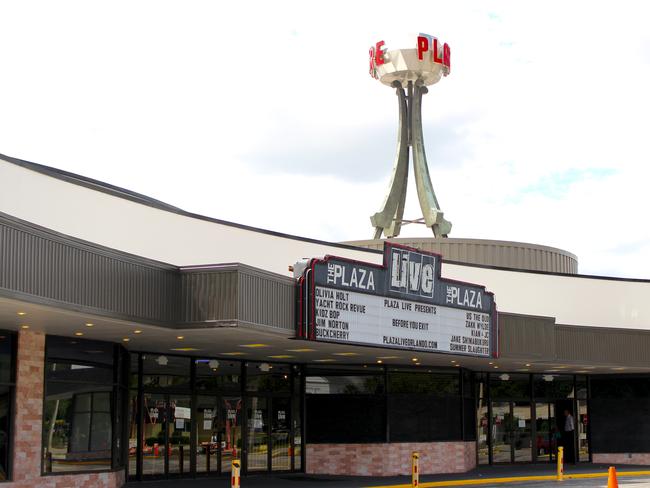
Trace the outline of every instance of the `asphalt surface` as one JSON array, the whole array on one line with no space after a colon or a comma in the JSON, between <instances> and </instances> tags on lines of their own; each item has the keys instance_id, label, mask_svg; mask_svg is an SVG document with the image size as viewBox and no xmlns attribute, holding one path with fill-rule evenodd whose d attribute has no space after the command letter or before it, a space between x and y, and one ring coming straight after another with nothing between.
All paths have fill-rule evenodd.
<instances>
[{"instance_id":1,"label":"asphalt surface","mask_svg":"<svg viewBox=\"0 0 650 488\"><path fill-rule=\"evenodd\" d=\"M350 488L375 487L405 484L410 484L410 477L405 476L393 477L351 477L297 474L259 475L251 475L241 479L241 488ZM555 475L555 467L547 464L540 465L506 466L483 467L467 473L452 475L422 475L419 483L438 481L544 475ZM230 488L230 479L226 477L212 478L180 479L157 481L132 482L127 484L126 488ZM483 484L474 486L487 488L508 487L558 488L558 481L526 481L495 484ZM594 479L564 480L561 484L562 488L607 487L607 477ZM602 465L586 464L566 467L565 474L607 472L608 466ZM650 488L650 476L644 477L619 477L619 487ZM649 466L618 466L617 471L631 471L648 470Z\"/></svg>"}]
</instances>

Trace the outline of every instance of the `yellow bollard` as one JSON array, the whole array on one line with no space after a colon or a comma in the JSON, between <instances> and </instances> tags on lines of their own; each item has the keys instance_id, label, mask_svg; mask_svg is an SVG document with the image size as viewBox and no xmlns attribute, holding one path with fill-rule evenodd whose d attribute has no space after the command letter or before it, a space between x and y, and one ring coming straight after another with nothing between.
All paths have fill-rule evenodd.
<instances>
[{"instance_id":1,"label":"yellow bollard","mask_svg":"<svg viewBox=\"0 0 650 488\"><path fill-rule=\"evenodd\" d=\"M231 488L240 488L240 474L241 464L239 459L234 459L232 460L231 483Z\"/></svg>"},{"instance_id":2,"label":"yellow bollard","mask_svg":"<svg viewBox=\"0 0 650 488\"><path fill-rule=\"evenodd\" d=\"M558 447L557 460L557 480L559 481L563 481L564 468L563 467L563 447Z\"/></svg>"},{"instance_id":3,"label":"yellow bollard","mask_svg":"<svg viewBox=\"0 0 650 488\"><path fill-rule=\"evenodd\" d=\"M419 485L419 453L417 452L413 452L412 455L412 486L413 488L417 488Z\"/></svg>"}]
</instances>

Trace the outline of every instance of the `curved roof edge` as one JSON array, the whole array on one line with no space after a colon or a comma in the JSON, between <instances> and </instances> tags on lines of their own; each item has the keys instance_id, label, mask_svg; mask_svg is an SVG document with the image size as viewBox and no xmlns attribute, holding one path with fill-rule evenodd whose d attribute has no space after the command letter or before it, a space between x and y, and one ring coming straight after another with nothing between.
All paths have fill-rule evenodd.
<instances>
[{"instance_id":1,"label":"curved roof edge","mask_svg":"<svg viewBox=\"0 0 650 488\"><path fill-rule=\"evenodd\" d=\"M377 254L382 254L382 251L363 248L358 246L299 236L219 219L186 211L161 201L133 191L80 175L56 168L8 156L0 153L0 159L12 164L70 183L150 207L191 218L283 238L340 248Z\"/></svg>"}]
</instances>

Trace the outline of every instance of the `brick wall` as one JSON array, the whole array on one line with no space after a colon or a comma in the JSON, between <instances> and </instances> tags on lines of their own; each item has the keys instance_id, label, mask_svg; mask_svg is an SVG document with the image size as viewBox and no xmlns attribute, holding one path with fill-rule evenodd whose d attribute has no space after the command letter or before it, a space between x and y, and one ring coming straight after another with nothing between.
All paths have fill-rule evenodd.
<instances>
[{"instance_id":1,"label":"brick wall","mask_svg":"<svg viewBox=\"0 0 650 488\"><path fill-rule=\"evenodd\" d=\"M420 472L424 474L447 473L459 473L466 472L476 467L476 442L456 442L404 443L360 444L307 444L306 449L306 472L312 474L321 474L371 476L409 475L411 471L411 453L417 451L420 455Z\"/></svg>"},{"instance_id":2,"label":"brick wall","mask_svg":"<svg viewBox=\"0 0 650 488\"><path fill-rule=\"evenodd\" d=\"M618 464L646 465L650 465L650 453L593 453L592 455L593 463L598 464L609 464L613 465Z\"/></svg>"},{"instance_id":3,"label":"brick wall","mask_svg":"<svg viewBox=\"0 0 650 488\"><path fill-rule=\"evenodd\" d=\"M20 330L18 337L16 369L16 396L13 435L13 482L2 483L2 488L92 488L120 488L124 483L124 471L104 473L91 473L80 475L55 475L41 476L41 460L42 452L41 441L44 382L45 334L24 330Z\"/></svg>"}]
</instances>

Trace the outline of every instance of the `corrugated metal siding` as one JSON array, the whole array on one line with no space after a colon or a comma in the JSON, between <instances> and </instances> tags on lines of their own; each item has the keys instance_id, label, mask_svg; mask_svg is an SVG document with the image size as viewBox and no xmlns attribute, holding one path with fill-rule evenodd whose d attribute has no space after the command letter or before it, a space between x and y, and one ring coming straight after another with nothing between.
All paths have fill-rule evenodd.
<instances>
[{"instance_id":1,"label":"corrugated metal siding","mask_svg":"<svg viewBox=\"0 0 650 488\"><path fill-rule=\"evenodd\" d=\"M502 267L514 269L573 274L578 273L578 263L576 258L569 253L558 249L512 242L469 239L443 238L397 238L390 241L430 252L441 253L445 260L463 263ZM370 249L383 249L384 240L366 240L362 241L350 241L346 243Z\"/></svg>"},{"instance_id":2,"label":"corrugated metal siding","mask_svg":"<svg viewBox=\"0 0 650 488\"><path fill-rule=\"evenodd\" d=\"M200 323L218 320L238 320L237 304L239 273L235 270L229 271L212 271L198 272L194 271L182 273L182 305L181 320L185 323Z\"/></svg>"},{"instance_id":3,"label":"corrugated metal siding","mask_svg":"<svg viewBox=\"0 0 650 488\"><path fill-rule=\"evenodd\" d=\"M499 350L502 358L516 358L540 360L553 360L555 356L556 343L554 318L538 317L499 313Z\"/></svg>"},{"instance_id":4,"label":"corrugated metal siding","mask_svg":"<svg viewBox=\"0 0 650 488\"><path fill-rule=\"evenodd\" d=\"M559 324L556 328L555 346L558 360L572 361L591 362L598 364L618 364L648 366L648 352L650 348L650 331L569 326Z\"/></svg>"},{"instance_id":5,"label":"corrugated metal siding","mask_svg":"<svg viewBox=\"0 0 650 488\"><path fill-rule=\"evenodd\" d=\"M295 330L295 313L297 288L294 282L284 279L277 279L243 270L240 274L239 285L239 316L242 321L288 330Z\"/></svg>"},{"instance_id":6,"label":"corrugated metal siding","mask_svg":"<svg viewBox=\"0 0 650 488\"><path fill-rule=\"evenodd\" d=\"M34 229L24 229L12 222L1 220L0 225L0 287L10 291L33 296L57 303L64 303L108 313L117 317L157 322L171 322L177 320L179 287L178 274L173 268L158 267L145 265L82 245L71 245L51 235L42 234Z\"/></svg>"}]
</instances>

